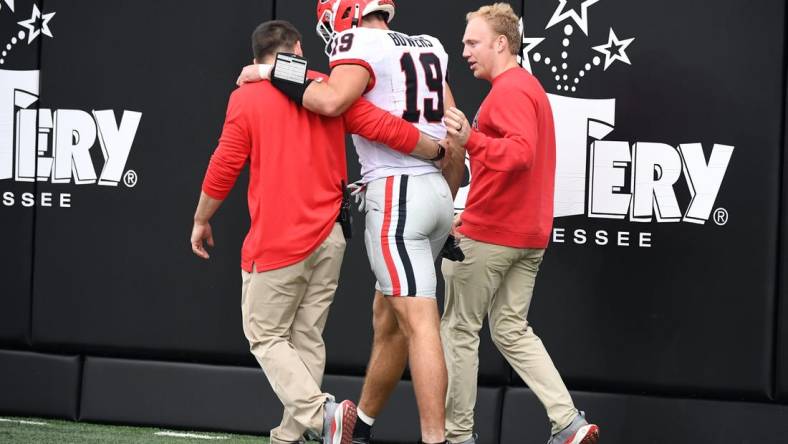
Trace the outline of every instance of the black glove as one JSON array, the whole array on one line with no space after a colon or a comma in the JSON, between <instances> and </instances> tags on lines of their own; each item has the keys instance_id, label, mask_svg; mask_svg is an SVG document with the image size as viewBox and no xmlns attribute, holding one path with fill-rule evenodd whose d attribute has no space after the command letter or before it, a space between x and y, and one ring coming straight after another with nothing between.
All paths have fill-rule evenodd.
<instances>
[{"instance_id":1,"label":"black glove","mask_svg":"<svg viewBox=\"0 0 788 444\"><path fill-rule=\"evenodd\" d=\"M451 261L455 261L460 262L464 261L465 257L464 253L459 246L459 241L454 236L450 234L447 239L441 251L441 256Z\"/></svg>"}]
</instances>

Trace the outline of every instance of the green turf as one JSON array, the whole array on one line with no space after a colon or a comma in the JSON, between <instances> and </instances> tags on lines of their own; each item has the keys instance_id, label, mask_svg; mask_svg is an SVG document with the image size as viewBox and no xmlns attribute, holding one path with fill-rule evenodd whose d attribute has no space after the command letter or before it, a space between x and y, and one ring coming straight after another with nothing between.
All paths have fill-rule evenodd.
<instances>
[{"instance_id":1,"label":"green turf","mask_svg":"<svg viewBox=\"0 0 788 444\"><path fill-rule=\"evenodd\" d=\"M26 418L0 417L0 443L47 444L144 444L168 444L173 443L192 444L196 443L249 444L269 444L268 438L260 436L235 435L226 433L186 432L167 429L103 425L44 419ZM228 439L206 439L184 438L157 436L155 432L172 431L179 433L194 433L202 436L223 437ZM45 423L46 425L23 424L17 421L29 421ZM9 420L15 422L5 422Z\"/></svg>"}]
</instances>

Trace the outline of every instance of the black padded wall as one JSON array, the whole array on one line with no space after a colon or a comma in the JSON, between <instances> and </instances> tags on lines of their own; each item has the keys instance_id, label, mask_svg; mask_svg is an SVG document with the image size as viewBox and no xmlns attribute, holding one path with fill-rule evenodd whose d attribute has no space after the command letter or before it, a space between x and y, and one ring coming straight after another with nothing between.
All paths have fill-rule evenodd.
<instances>
[{"instance_id":1,"label":"black padded wall","mask_svg":"<svg viewBox=\"0 0 788 444\"><path fill-rule=\"evenodd\" d=\"M82 390L81 419L87 421L112 423L143 424L192 429L228 430L249 433L266 434L280 423L283 408L260 369L150 361L141 361L88 357L85 362ZM418 413L411 383L403 382L397 386L384 412L376 419L375 438L377 442L412 442L418 439ZM483 388L479 390L476 424L483 437L479 443L497 443L504 392L502 388ZM364 378L344 376L325 376L323 389L335 395L337 399L357 399Z\"/></svg>"},{"instance_id":2,"label":"black padded wall","mask_svg":"<svg viewBox=\"0 0 788 444\"><path fill-rule=\"evenodd\" d=\"M199 356L250 362L240 326L240 245L248 225L243 177L214 220L216 247L209 262L200 261L190 252L189 237L202 177L220 133L228 98L240 68L252 60L250 33L257 24L271 17L272 3L255 1L234 2L232 7L217 7L205 1L182 4L177 2L115 3L49 0L46 8L58 12L54 38L44 41L42 66L50 75L44 76L42 103L60 116L55 125L71 125L81 132L81 144L70 152L87 153L62 169L63 184L41 183L41 191L70 194L71 208L42 208L37 219L36 268L48 271L36 277L33 339L40 346L110 350L121 356L130 353L161 354L189 360ZM130 146L127 161L123 164L123 150Z\"/></svg>"},{"instance_id":3,"label":"black padded wall","mask_svg":"<svg viewBox=\"0 0 788 444\"><path fill-rule=\"evenodd\" d=\"M600 426L600 443L621 444L637 442L646 444L687 443L702 441L722 443L753 443L760 442L779 443L784 440L779 436L788 430L788 406L751 403L679 399L582 392L573 392L573 397L578 407L586 410L588 419ZM546 442L551 429L545 419L544 412L536 397L527 389L511 389L505 392L501 430L501 444Z\"/></svg>"},{"instance_id":4,"label":"black padded wall","mask_svg":"<svg viewBox=\"0 0 788 444\"><path fill-rule=\"evenodd\" d=\"M783 131L783 138L784 148L783 153L782 174L783 186L782 190L781 211L780 251L778 263L778 279L777 310L776 314L777 328L775 349L776 353L775 359L776 365L776 393L779 400L784 403L788 402L788 326L786 322L788 318L788 224L788 177L784 172L788 164L788 91L786 91L786 97L783 107L783 116L785 120ZM788 83L788 59L784 67L784 75ZM788 58L788 36L786 36L786 45L784 49ZM786 11L786 26L788 26L788 11Z\"/></svg>"},{"instance_id":5,"label":"black padded wall","mask_svg":"<svg viewBox=\"0 0 788 444\"><path fill-rule=\"evenodd\" d=\"M153 361L141 361L88 357L85 362L84 377L81 393L81 419L85 421L112 423L142 424L193 429L225 430L248 433L265 433L281 421L282 407L260 369Z\"/></svg>"},{"instance_id":6,"label":"black padded wall","mask_svg":"<svg viewBox=\"0 0 788 444\"><path fill-rule=\"evenodd\" d=\"M74 420L78 419L78 411L80 400L80 385L82 378L82 359L78 356L68 356L4 350L0 351L0 413L5 414L44 417L53 417Z\"/></svg>"}]
</instances>

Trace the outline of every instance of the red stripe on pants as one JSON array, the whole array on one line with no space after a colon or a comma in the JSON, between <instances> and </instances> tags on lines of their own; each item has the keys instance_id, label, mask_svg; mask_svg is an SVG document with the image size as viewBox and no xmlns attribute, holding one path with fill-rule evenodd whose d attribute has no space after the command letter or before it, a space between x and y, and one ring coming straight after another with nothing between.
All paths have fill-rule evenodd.
<instances>
[{"instance_id":1,"label":"red stripe on pants","mask_svg":"<svg viewBox=\"0 0 788 444\"><path fill-rule=\"evenodd\" d=\"M390 252L389 238L388 233L390 228L392 208L392 198L394 177L387 177L386 181L384 217L382 226L381 239L381 247L385 263L390 275L392 283L392 296L400 296L401 290L396 267Z\"/></svg>"}]
</instances>

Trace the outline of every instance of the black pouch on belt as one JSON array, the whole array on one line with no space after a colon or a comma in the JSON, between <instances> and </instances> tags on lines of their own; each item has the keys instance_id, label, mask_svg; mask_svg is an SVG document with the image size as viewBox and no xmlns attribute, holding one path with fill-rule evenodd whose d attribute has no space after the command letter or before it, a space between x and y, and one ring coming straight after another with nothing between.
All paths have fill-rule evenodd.
<instances>
[{"instance_id":1,"label":"black pouch on belt","mask_svg":"<svg viewBox=\"0 0 788 444\"><path fill-rule=\"evenodd\" d=\"M463 262L465 258L464 252L462 250L459 245L459 241L454 236L450 234L447 239L441 251L441 256L451 261Z\"/></svg>"},{"instance_id":2,"label":"black pouch on belt","mask_svg":"<svg viewBox=\"0 0 788 444\"><path fill-rule=\"evenodd\" d=\"M345 239L349 241L352 237L352 219L350 198L350 194L343 180L340 186L342 186L343 194L340 211L336 221L340 223Z\"/></svg>"}]
</instances>

